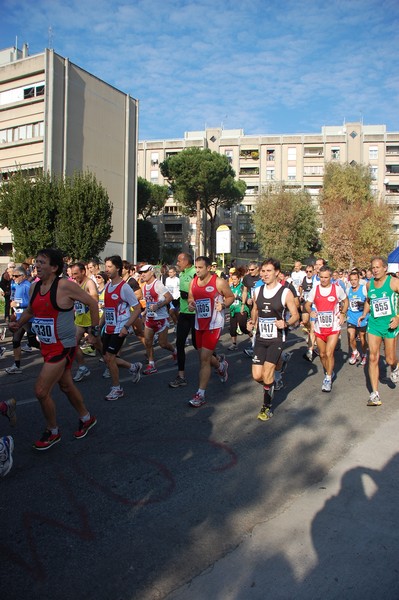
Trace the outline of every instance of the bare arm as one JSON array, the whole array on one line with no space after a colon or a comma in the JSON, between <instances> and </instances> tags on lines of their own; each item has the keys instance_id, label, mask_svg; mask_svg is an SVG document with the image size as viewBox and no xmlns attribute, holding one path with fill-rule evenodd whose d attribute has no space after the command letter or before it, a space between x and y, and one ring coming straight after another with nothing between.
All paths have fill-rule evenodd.
<instances>
[{"instance_id":1,"label":"bare arm","mask_svg":"<svg viewBox=\"0 0 399 600\"><path fill-rule=\"evenodd\" d=\"M221 278L217 278L216 285L218 292L222 295L224 299L223 303L217 302L216 305L216 310L220 311L224 308L228 308L234 301L234 295L229 286L227 281Z\"/></svg>"}]
</instances>

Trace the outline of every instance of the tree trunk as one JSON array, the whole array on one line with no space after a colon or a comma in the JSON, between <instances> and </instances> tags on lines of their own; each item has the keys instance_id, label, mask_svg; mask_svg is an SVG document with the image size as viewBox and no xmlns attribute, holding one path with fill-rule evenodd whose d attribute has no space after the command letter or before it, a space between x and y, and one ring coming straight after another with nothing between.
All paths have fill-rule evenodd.
<instances>
[{"instance_id":1,"label":"tree trunk","mask_svg":"<svg viewBox=\"0 0 399 600\"><path fill-rule=\"evenodd\" d=\"M199 198L197 199L196 208L196 229L195 250L195 257L201 256L200 255L201 231L201 203Z\"/></svg>"}]
</instances>

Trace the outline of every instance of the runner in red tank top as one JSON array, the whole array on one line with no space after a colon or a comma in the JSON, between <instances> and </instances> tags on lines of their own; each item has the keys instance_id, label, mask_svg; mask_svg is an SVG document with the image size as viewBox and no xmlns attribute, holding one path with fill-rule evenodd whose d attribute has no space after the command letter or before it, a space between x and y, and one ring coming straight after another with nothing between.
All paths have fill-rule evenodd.
<instances>
[{"instance_id":1,"label":"runner in red tank top","mask_svg":"<svg viewBox=\"0 0 399 600\"><path fill-rule=\"evenodd\" d=\"M60 277L63 271L63 257L60 251L52 248L39 251L36 261L37 271L40 280L31 287L31 302L18 321L11 324L10 329L15 332L33 317L32 329L40 340L44 363L35 385L35 393L40 403L46 422L46 429L41 438L33 444L36 450L46 450L60 441L61 437L56 418L56 407L51 395L52 390L57 383L79 415L79 428L73 435L78 439L84 437L97 422L95 417L90 415L85 405L81 394L72 381L71 369L76 347L73 311L74 301L83 302L89 306L92 322L92 326L88 341L95 344L95 338L99 333L98 323L99 319L97 302L75 283Z\"/></svg>"},{"instance_id":2,"label":"runner in red tank top","mask_svg":"<svg viewBox=\"0 0 399 600\"><path fill-rule=\"evenodd\" d=\"M216 369L222 382L227 381L227 374L228 364L223 354L219 359L214 353L224 322L224 309L230 306L234 300L234 296L226 280L211 273L211 262L208 257L198 257L195 262L196 274L190 285L188 300L189 309L196 312L196 343L200 361L199 386L198 391L189 402L192 407L199 407L205 403L205 392L210 376L212 366Z\"/></svg>"},{"instance_id":3,"label":"runner in red tank top","mask_svg":"<svg viewBox=\"0 0 399 600\"><path fill-rule=\"evenodd\" d=\"M334 353L338 340L341 327L345 320L345 316L348 309L348 299L346 294L341 286L331 282L331 269L327 266L322 266L319 271L320 283L312 288L305 303L305 309L314 321L314 329L321 362L325 372L321 391L330 392L332 388L332 380L334 377Z\"/></svg>"}]
</instances>

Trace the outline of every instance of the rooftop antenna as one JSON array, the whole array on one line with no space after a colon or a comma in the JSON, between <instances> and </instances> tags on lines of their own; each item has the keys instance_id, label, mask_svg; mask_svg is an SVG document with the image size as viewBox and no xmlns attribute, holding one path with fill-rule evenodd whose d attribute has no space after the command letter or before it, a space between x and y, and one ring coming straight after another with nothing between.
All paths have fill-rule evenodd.
<instances>
[{"instance_id":1,"label":"rooftop antenna","mask_svg":"<svg viewBox=\"0 0 399 600\"><path fill-rule=\"evenodd\" d=\"M51 26L49 26L48 31L48 49L53 49L53 31Z\"/></svg>"}]
</instances>

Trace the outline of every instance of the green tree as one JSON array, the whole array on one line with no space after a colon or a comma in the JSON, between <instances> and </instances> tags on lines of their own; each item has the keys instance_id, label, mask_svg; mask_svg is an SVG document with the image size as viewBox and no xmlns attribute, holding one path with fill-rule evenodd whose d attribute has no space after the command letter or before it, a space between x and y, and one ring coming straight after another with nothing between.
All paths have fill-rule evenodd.
<instances>
[{"instance_id":1,"label":"green tree","mask_svg":"<svg viewBox=\"0 0 399 600\"><path fill-rule=\"evenodd\" d=\"M65 179L38 171L33 178L19 171L10 178L8 183L0 188L0 226L9 228L12 233L15 251L26 256L34 256L40 248L54 246L61 248L69 256L85 260L98 255L104 248L112 232L112 205L109 200L107 192L91 173L76 173L73 177Z\"/></svg>"},{"instance_id":2,"label":"green tree","mask_svg":"<svg viewBox=\"0 0 399 600\"><path fill-rule=\"evenodd\" d=\"M281 186L273 186L263 191L258 200L255 210L254 221L258 244L263 257L272 256L278 258L282 264L292 264L296 260L304 260L317 247L319 222L316 209L308 192L304 190L288 190Z\"/></svg>"},{"instance_id":3,"label":"green tree","mask_svg":"<svg viewBox=\"0 0 399 600\"><path fill-rule=\"evenodd\" d=\"M8 228L12 234L15 251L25 256L34 256L40 248L53 246L56 244L55 237L55 224L60 190L58 182L53 180L49 174L38 171L33 178L25 176L20 170L12 175L6 184L0 186L0 226Z\"/></svg>"},{"instance_id":4,"label":"green tree","mask_svg":"<svg viewBox=\"0 0 399 600\"><path fill-rule=\"evenodd\" d=\"M331 162L326 165L320 202L323 224L322 242L323 246L322 255L338 268L344 268L368 264L372 255L387 254L393 246L392 221L392 212L389 206L378 202L374 197L371 191L372 180L369 168L363 165L353 164L341 164Z\"/></svg>"},{"instance_id":5,"label":"green tree","mask_svg":"<svg viewBox=\"0 0 399 600\"><path fill-rule=\"evenodd\" d=\"M209 220L210 228L210 234L204 241L205 250L207 251L209 240L209 255L213 258L215 254L215 225L219 207L227 209L241 202L245 194L246 184L242 181L235 180L235 173L230 164L227 157L207 149L193 148L186 149L179 153L166 159L160 166L162 174L170 183L175 199L182 208L184 213L190 215L197 215L197 229L196 250L199 251L200 233L200 211L203 210Z\"/></svg>"},{"instance_id":6,"label":"green tree","mask_svg":"<svg viewBox=\"0 0 399 600\"><path fill-rule=\"evenodd\" d=\"M155 230L150 221L138 220L137 225L137 255L139 261L146 260L152 263L157 263L159 258L160 250L160 246L159 239Z\"/></svg>"},{"instance_id":7,"label":"green tree","mask_svg":"<svg viewBox=\"0 0 399 600\"><path fill-rule=\"evenodd\" d=\"M138 177L137 186L137 214L145 220L150 217L158 214L164 207L169 194L169 190L167 186L162 186L152 183L141 177Z\"/></svg>"},{"instance_id":8,"label":"green tree","mask_svg":"<svg viewBox=\"0 0 399 600\"><path fill-rule=\"evenodd\" d=\"M77 259L87 260L98 255L104 248L111 235L113 229L111 224L113 207L106 190L96 179L95 175L89 172L83 173L77 172L71 177L65 178L61 184L62 188L58 206L56 225L56 243L67 255Z\"/></svg>"}]
</instances>

